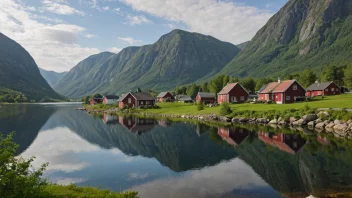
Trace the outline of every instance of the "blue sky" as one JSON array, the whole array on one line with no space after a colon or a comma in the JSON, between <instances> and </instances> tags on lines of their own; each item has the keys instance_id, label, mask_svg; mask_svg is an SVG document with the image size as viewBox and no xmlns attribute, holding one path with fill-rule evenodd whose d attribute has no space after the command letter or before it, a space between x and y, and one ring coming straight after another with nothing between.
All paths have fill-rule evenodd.
<instances>
[{"instance_id":1,"label":"blue sky","mask_svg":"<svg viewBox=\"0 0 352 198\"><path fill-rule=\"evenodd\" d=\"M272 15L276 13L288 0L153 0L21 0L0 0L0 31L21 44L35 59L39 67L49 70L60 71L67 71L79 62L90 55L105 51L111 51L116 53L123 48L131 45L138 46L154 43L161 36L176 28L211 35L221 40L237 44L250 40Z\"/></svg>"}]
</instances>

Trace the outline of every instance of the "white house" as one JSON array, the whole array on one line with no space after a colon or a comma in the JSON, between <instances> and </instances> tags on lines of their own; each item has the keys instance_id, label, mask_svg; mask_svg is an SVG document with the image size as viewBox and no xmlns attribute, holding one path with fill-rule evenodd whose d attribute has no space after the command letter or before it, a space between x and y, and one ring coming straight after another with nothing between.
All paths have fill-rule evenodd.
<instances>
[{"instance_id":1,"label":"white house","mask_svg":"<svg viewBox=\"0 0 352 198\"><path fill-rule=\"evenodd\" d=\"M105 96L104 96L103 100L103 104L111 105L119 103L118 102L119 97L115 95L107 95Z\"/></svg>"}]
</instances>

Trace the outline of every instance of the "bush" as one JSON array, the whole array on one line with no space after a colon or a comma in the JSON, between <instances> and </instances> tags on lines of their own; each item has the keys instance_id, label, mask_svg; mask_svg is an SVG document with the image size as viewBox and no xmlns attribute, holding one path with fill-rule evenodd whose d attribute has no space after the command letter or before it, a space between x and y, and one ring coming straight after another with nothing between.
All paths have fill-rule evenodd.
<instances>
[{"instance_id":1,"label":"bush","mask_svg":"<svg viewBox=\"0 0 352 198\"><path fill-rule=\"evenodd\" d=\"M141 109L147 109L143 106L138 107Z\"/></svg>"},{"instance_id":2,"label":"bush","mask_svg":"<svg viewBox=\"0 0 352 198\"><path fill-rule=\"evenodd\" d=\"M221 104L220 115L224 116L232 113L233 112L228 103L225 102Z\"/></svg>"},{"instance_id":3,"label":"bush","mask_svg":"<svg viewBox=\"0 0 352 198\"><path fill-rule=\"evenodd\" d=\"M31 164L35 158L33 157L27 160L20 158L15 158L15 152L18 146L12 141L13 133L4 138L0 133L0 168L1 172L0 189L0 197L6 197L10 198L21 197L38 197L41 193L44 187L48 185L46 181L41 178L44 171L48 164L43 164L38 170L34 170Z\"/></svg>"},{"instance_id":4,"label":"bush","mask_svg":"<svg viewBox=\"0 0 352 198\"><path fill-rule=\"evenodd\" d=\"M160 109L160 106L155 105L154 104L153 109Z\"/></svg>"},{"instance_id":5,"label":"bush","mask_svg":"<svg viewBox=\"0 0 352 198\"><path fill-rule=\"evenodd\" d=\"M205 106L203 102L199 102L198 104L197 102L197 110L199 111L204 110Z\"/></svg>"}]
</instances>

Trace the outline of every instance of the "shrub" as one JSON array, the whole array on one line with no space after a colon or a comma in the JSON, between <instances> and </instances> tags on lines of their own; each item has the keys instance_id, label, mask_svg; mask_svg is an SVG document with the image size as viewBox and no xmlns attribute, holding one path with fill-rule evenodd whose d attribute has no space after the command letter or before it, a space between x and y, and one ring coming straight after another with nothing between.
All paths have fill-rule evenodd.
<instances>
[{"instance_id":1,"label":"shrub","mask_svg":"<svg viewBox=\"0 0 352 198\"><path fill-rule=\"evenodd\" d=\"M147 109L143 106L138 107L141 109Z\"/></svg>"},{"instance_id":2,"label":"shrub","mask_svg":"<svg viewBox=\"0 0 352 198\"><path fill-rule=\"evenodd\" d=\"M197 110L199 111L204 110L205 106L203 102L199 102L198 104L197 102Z\"/></svg>"},{"instance_id":3,"label":"shrub","mask_svg":"<svg viewBox=\"0 0 352 198\"><path fill-rule=\"evenodd\" d=\"M160 106L154 105L153 108L156 109L160 109Z\"/></svg>"},{"instance_id":4,"label":"shrub","mask_svg":"<svg viewBox=\"0 0 352 198\"><path fill-rule=\"evenodd\" d=\"M124 105L123 109L129 109L128 105Z\"/></svg>"},{"instance_id":5,"label":"shrub","mask_svg":"<svg viewBox=\"0 0 352 198\"><path fill-rule=\"evenodd\" d=\"M225 102L221 104L220 115L224 116L232 113L232 109L230 107L228 103Z\"/></svg>"},{"instance_id":6,"label":"shrub","mask_svg":"<svg viewBox=\"0 0 352 198\"><path fill-rule=\"evenodd\" d=\"M47 186L47 182L41 178L44 171L48 164L43 164L38 170L34 170L31 164L35 158L33 157L27 160L20 158L15 158L15 152L18 146L12 141L13 133L4 138L0 133L0 168L1 172L0 191L0 197L6 197L10 198L19 197L37 197L42 193L43 188Z\"/></svg>"}]
</instances>

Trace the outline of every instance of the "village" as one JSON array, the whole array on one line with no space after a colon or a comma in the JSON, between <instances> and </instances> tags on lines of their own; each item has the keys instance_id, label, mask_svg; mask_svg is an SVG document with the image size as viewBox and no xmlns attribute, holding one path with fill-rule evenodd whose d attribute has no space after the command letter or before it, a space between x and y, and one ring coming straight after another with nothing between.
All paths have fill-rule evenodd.
<instances>
[{"instance_id":1,"label":"village","mask_svg":"<svg viewBox=\"0 0 352 198\"><path fill-rule=\"evenodd\" d=\"M129 92L120 96L112 95L106 95L101 98L92 98L88 101L90 105L104 104L105 105L117 105L117 107L121 109L132 108L147 108L155 106L158 103L171 103L175 102L184 103L202 103L206 105L213 106L219 105L225 103L234 104L245 103L247 102L252 103L289 104L302 102L318 96L322 97L334 95L338 95L345 92L345 88L340 88L335 82L315 82L307 88L305 88L296 80L287 80L281 81L279 78L277 82L272 82L266 85L262 86L262 88L255 93L250 93L239 83L228 83L217 95L210 92L199 92L194 99L187 95L174 95L169 91L161 92L155 97L150 93L139 90L135 92Z\"/></svg>"}]
</instances>

